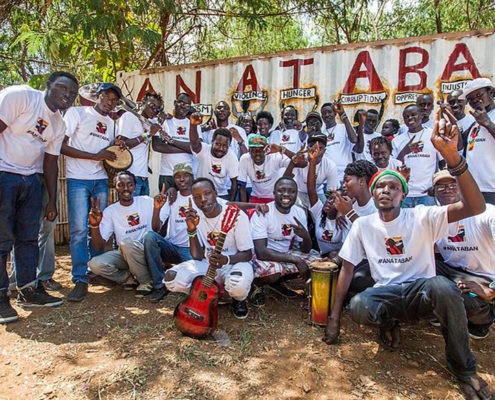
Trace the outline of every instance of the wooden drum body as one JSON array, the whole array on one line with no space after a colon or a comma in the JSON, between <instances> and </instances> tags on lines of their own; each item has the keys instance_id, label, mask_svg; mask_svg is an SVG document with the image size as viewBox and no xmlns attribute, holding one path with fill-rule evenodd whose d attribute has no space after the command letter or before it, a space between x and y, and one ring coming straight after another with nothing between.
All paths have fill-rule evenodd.
<instances>
[{"instance_id":1,"label":"wooden drum body","mask_svg":"<svg viewBox=\"0 0 495 400\"><path fill-rule=\"evenodd\" d=\"M109 187L114 187L114 177L117 172L126 170L132 165L133 161L133 157L131 152L127 149L123 149L117 145L111 145L106 150L113 153L117 156L116 160L112 161L108 160L104 160L103 163L105 169L108 175L108 181Z\"/></svg>"},{"instance_id":2,"label":"wooden drum body","mask_svg":"<svg viewBox=\"0 0 495 400\"><path fill-rule=\"evenodd\" d=\"M338 274L338 266L334 263L330 261L315 261L310 264L311 273L310 292L310 296L311 300L310 305L310 322L314 324L323 326L327 324L328 318L333 308L335 297Z\"/></svg>"}]
</instances>

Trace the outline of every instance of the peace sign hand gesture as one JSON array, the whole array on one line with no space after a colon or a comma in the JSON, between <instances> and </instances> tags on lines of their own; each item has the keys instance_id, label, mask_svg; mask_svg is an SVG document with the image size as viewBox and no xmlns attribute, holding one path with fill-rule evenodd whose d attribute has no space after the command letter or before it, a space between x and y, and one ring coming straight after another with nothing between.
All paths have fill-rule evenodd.
<instances>
[{"instance_id":1,"label":"peace sign hand gesture","mask_svg":"<svg viewBox=\"0 0 495 400\"><path fill-rule=\"evenodd\" d=\"M193 207L191 198L189 198L188 211L187 209L186 217L185 221L186 221L187 229L190 233L191 232L195 231L199 223L200 218L197 212Z\"/></svg>"},{"instance_id":2,"label":"peace sign hand gesture","mask_svg":"<svg viewBox=\"0 0 495 400\"><path fill-rule=\"evenodd\" d=\"M303 238L309 237L309 233L305 227L302 224L295 216L294 218L295 224L291 224L292 229L295 234L301 238L305 239Z\"/></svg>"},{"instance_id":3,"label":"peace sign hand gesture","mask_svg":"<svg viewBox=\"0 0 495 400\"><path fill-rule=\"evenodd\" d=\"M91 208L89 213L88 215L88 219L90 226L99 226L103 217L103 215L101 209L101 204L99 196L96 200L92 197L90 199L91 204Z\"/></svg>"},{"instance_id":4,"label":"peace sign hand gesture","mask_svg":"<svg viewBox=\"0 0 495 400\"><path fill-rule=\"evenodd\" d=\"M164 182L162 185L162 189L160 193L154 197L154 208L157 209L161 209L165 204L167 200L167 195L165 192L166 186Z\"/></svg>"},{"instance_id":5,"label":"peace sign hand gesture","mask_svg":"<svg viewBox=\"0 0 495 400\"><path fill-rule=\"evenodd\" d=\"M320 147L318 143L314 143L308 150L308 158L310 163L313 163L317 161L319 157L325 153L326 149L325 147Z\"/></svg>"},{"instance_id":6,"label":"peace sign hand gesture","mask_svg":"<svg viewBox=\"0 0 495 400\"><path fill-rule=\"evenodd\" d=\"M434 146L444 158L448 164L449 164L447 159L452 157L457 159L456 155L458 155L457 151L459 130L456 124L457 120L447 109L443 110L439 108L435 114L434 125L431 137L431 141Z\"/></svg>"}]
</instances>

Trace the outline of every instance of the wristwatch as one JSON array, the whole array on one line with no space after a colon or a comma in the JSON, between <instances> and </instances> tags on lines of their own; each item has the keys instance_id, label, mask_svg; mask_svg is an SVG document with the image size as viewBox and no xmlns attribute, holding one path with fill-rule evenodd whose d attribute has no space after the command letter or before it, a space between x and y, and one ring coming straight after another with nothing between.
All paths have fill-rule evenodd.
<instances>
[{"instance_id":1,"label":"wristwatch","mask_svg":"<svg viewBox=\"0 0 495 400\"><path fill-rule=\"evenodd\" d=\"M493 290L495 290L495 281L493 281L489 284L489 288Z\"/></svg>"}]
</instances>

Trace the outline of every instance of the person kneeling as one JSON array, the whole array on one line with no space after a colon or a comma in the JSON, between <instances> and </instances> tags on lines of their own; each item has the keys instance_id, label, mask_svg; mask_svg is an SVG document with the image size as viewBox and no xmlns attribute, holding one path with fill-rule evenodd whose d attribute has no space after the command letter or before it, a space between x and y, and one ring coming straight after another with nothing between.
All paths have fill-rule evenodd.
<instances>
[{"instance_id":1,"label":"person kneeling","mask_svg":"<svg viewBox=\"0 0 495 400\"><path fill-rule=\"evenodd\" d=\"M137 287L136 297L141 297L150 294L153 288L152 280L147 268L143 245L142 241L146 232L152 229L156 231L160 228L161 224L159 217L160 210L167 199L162 192L153 199L147 196L132 197L136 184L136 177L128 171L122 171L115 176L115 188L119 197L119 201L109 206L102 212L100 208L99 200L91 199L92 207L88 217L91 230L91 241L96 250L101 251L114 232L119 249L106 252L91 259L88 263L89 269L95 274L123 285L125 289L131 290ZM87 285L85 290L77 299L81 302L87 293Z\"/></svg>"},{"instance_id":2,"label":"person kneeling","mask_svg":"<svg viewBox=\"0 0 495 400\"><path fill-rule=\"evenodd\" d=\"M247 318L248 310L246 299L249 293L254 276L251 262L253 247L249 223L247 215L241 212L235 225L226 235L221 253L213 252L222 231L222 222L227 206L227 202L217 197L217 193L213 182L206 178L198 178L192 184L192 197L198 210L194 209L190 199L186 217L187 231L189 238L190 251L193 259L179 264L165 271L165 286L172 292L178 292L189 293L189 289L194 279L198 276L206 274L209 265L217 268L216 279L233 299L232 305L234 316L239 319Z\"/></svg>"}]
</instances>

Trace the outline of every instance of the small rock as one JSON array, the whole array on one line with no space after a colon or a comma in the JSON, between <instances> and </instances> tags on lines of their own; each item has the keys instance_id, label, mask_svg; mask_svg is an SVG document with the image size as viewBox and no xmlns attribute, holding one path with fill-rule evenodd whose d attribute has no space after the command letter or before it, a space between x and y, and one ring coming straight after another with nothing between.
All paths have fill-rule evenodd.
<instances>
[{"instance_id":1,"label":"small rock","mask_svg":"<svg viewBox=\"0 0 495 400\"><path fill-rule=\"evenodd\" d=\"M309 385L305 384L304 383L302 387L303 389L303 390L305 393L309 393L311 391L311 387Z\"/></svg>"}]
</instances>

